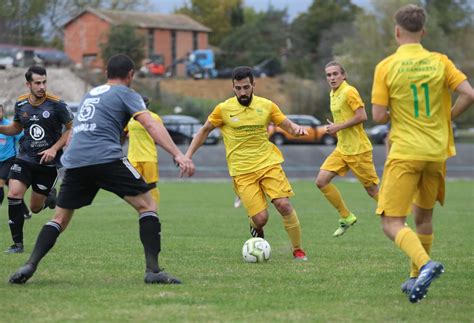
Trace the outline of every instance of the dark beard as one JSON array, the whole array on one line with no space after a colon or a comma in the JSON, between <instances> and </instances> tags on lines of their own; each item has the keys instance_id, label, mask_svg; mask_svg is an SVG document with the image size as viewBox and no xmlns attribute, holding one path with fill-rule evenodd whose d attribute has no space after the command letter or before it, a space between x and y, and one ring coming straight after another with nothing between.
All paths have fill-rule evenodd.
<instances>
[{"instance_id":1,"label":"dark beard","mask_svg":"<svg viewBox=\"0 0 474 323\"><path fill-rule=\"evenodd\" d=\"M251 104L253 96L253 92L250 96L251 97L237 97L238 102L242 105L247 107Z\"/></svg>"}]
</instances>

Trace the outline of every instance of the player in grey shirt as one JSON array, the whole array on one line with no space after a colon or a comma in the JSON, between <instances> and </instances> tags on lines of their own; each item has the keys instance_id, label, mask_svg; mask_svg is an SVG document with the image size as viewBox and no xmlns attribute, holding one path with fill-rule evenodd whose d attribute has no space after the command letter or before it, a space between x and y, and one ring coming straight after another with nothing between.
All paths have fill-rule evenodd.
<instances>
[{"instance_id":1,"label":"player in grey shirt","mask_svg":"<svg viewBox=\"0 0 474 323\"><path fill-rule=\"evenodd\" d=\"M84 98L74 121L71 142L61 161L64 167L67 169L99 164L115 161L123 157L122 148L120 138L124 135L123 130L132 116L146 111L146 107L141 96L127 86L120 84L115 85L105 84L91 90Z\"/></svg>"},{"instance_id":2,"label":"player in grey shirt","mask_svg":"<svg viewBox=\"0 0 474 323\"><path fill-rule=\"evenodd\" d=\"M138 173L123 156L120 141L125 126L131 117L141 123L158 145L172 155L176 163L180 168L180 175L192 176L194 172L194 164L176 146L162 124L154 120L147 110L141 96L129 88L132 82L134 71L133 62L125 55L120 54L112 57L107 64L107 83L91 90L82 100L81 107L74 121L70 143L61 161L66 169L58 197L57 205L53 219L44 225L39 235L34 249L26 264L10 277L10 283L23 284L33 275L40 261L54 245L60 233L65 230L71 219L75 209L91 204L99 189L110 191L122 198L135 208L139 216L140 238L144 248L146 264L145 283L180 284L180 280L161 270L158 264L158 255L161 249L161 226L156 210L156 204L149 191L149 187Z\"/></svg>"}]
</instances>

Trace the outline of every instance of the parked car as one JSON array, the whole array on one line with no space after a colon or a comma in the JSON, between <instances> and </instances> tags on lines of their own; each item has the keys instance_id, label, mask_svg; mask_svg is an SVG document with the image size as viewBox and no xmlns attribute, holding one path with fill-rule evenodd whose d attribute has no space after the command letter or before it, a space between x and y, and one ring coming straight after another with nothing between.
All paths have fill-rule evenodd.
<instances>
[{"instance_id":1,"label":"parked car","mask_svg":"<svg viewBox=\"0 0 474 323\"><path fill-rule=\"evenodd\" d=\"M161 118L165 127L168 131L175 144L184 144L186 145L190 143L195 135L203 125L199 120L191 116L183 115L162 115ZM204 144L218 144L220 137L220 132L218 129L214 129L209 135Z\"/></svg>"},{"instance_id":2,"label":"parked car","mask_svg":"<svg viewBox=\"0 0 474 323\"><path fill-rule=\"evenodd\" d=\"M367 129L366 131L371 141L375 144L384 144L385 140L388 135L390 128L389 124L384 124L380 125L376 125L371 128ZM452 122L451 124L453 129L453 135L454 139L458 139L459 136L456 123Z\"/></svg>"},{"instance_id":3,"label":"parked car","mask_svg":"<svg viewBox=\"0 0 474 323\"><path fill-rule=\"evenodd\" d=\"M43 65L47 67L50 66L54 66L61 67L68 66L72 64L72 60L70 59L66 53L60 50L47 48L41 48L39 49L35 49L35 52L38 58L41 59Z\"/></svg>"},{"instance_id":4,"label":"parked car","mask_svg":"<svg viewBox=\"0 0 474 323\"><path fill-rule=\"evenodd\" d=\"M0 53L0 69L8 69L12 67L13 67L14 61L14 59L10 56L4 55Z\"/></svg>"},{"instance_id":5,"label":"parked car","mask_svg":"<svg viewBox=\"0 0 474 323\"><path fill-rule=\"evenodd\" d=\"M264 77L273 77L281 72L281 68L280 64L277 60L273 58L269 58L256 65L252 67L252 72L255 78ZM226 67L217 70L217 78L227 79L228 78L232 78L232 73L234 69L230 67Z\"/></svg>"},{"instance_id":6,"label":"parked car","mask_svg":"<svg viewBox=\"0 0 474 323\"><path fill-rule=\"evenodd\" d=\"M367 133L373 144L384 144L389 131L389 127L386 123L381 125L376 125L373 127L366 130Z\"/></svg>"},{"instance_id":7,"label":"parked car","mask_svg":"<svg viewBox=\"0 0 474 323\"><path fill-rule=\"evenodd\" d=\"M291 143L307 143L318 144L333 145L337 143L337 138L333 135L327 134L325 127L318 119L311 115L293 115L291 114L286 117L292 121L306 128L308 132L308 135L295 137L282 129L272 124L269 125L268 130L270 140L277 145L281 145Z\"/></svg>"},{"instance_id":8,"label":"parked car","mask_svg":"<svg viewBox=\"0 0 474 323\"><path fill-rule=\"evenodd\" d=\"M281 72L281 68L280 64L278 60L274 58L269 58L252 67L252 71L255 77L273 77L277 75L277 74Z\"/></svg>"}]
</instances>

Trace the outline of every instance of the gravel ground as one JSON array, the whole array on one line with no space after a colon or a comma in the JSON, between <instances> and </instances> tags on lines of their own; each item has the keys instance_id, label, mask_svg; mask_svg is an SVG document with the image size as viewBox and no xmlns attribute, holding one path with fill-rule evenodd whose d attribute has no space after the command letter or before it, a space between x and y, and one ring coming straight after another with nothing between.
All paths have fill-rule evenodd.
<instances>
[{"instance_id":1,"label":"gravel ground","mask_svg":"<svg viewBox=\"0 0 474 323\"><path fill-rule=\"evenodd\" d=\"M67 68L52 68L47 68L48 92L57 95L67 102L79 102L83 95L90 87L86 88L85 83ZM25 84L24 74L28 68L12 68L5 70L0 70L0 103L4 104L8 112L12 112L17 97L29 91Z\"/></svg>"}]
</instances>

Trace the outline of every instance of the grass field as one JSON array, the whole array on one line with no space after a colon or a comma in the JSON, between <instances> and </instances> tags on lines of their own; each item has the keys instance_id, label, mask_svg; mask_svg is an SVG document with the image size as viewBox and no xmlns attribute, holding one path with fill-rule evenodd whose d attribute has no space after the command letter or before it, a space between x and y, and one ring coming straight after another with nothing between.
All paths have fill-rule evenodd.
<instances>
[{"instance_id":1,"label":"grass field","mask_svg":"<svg viewBox=\"0 0 474 323\"><path fill-rule=\"evenodd\" d=\"M379 220L374 214L375 205L358 183L336 182L353 212L359 216L359 222L340 239L331 236L337 225L337 215L310 181L296 181L292 184L297 195L292 200L302 223L304 244L309 260L303 263L293 261L288 240L280 219L272 205L270 219L266 227L266 238L272 246L272 258L265 264L249 264L242 262L241 251L242 243L249 238L248 225L244 210L233 208L233 194L230 183L161 182L162 203L160 214L162 225L162 241L161 266L184 281L184 285L166 286L143 284L144 258L138 234L137 218L131 208L121 200L106 192L99 194L93 206L79 210L67 231L61 235L55 247L43 261L35 275L25 286L12 286L7 283L8 278L28 257L40 228L53 214L49 209L25 223L25 254L15 255L0 254L0 322L102 322L107 321L152 322L252 322L401 321L472 322L474 317L473 270L473 242L474 222L471 217L474 204L474 181L447 182L447 202L444 208L438 207L435 216L436 237L432 256L446 266L446 273L433 284L427 298L419 304L411 304L398 288L408 274L408 259L381 232ZM10 234L6 223L7 209L4 204L1 209L3 219L0 231L0 246L5 249L10 243Z\"/></svg>"}]
</instances>

